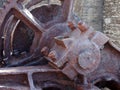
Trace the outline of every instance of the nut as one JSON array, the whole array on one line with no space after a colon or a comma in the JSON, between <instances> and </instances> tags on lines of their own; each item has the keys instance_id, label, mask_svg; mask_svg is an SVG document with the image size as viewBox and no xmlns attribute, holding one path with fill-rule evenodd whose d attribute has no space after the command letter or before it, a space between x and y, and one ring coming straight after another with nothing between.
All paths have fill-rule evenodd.
<instances>
[{"instance_id":1,"label":"nut","mask_svg":"<svg viewBox=\"0 0 120 90\"><path fill-rule=\"evenodd\" d=\"M49 49L48 47L44 47L41 49L41 53L46 56L48 55Z\"/></svg>"},{"instance_id":2,"label":"nut","mask_svg":"<svg viewBox=\"0 0 120 90\"><path fill-rule=\"evenodd\" d=\"M51 60L56 61L56 51L51 51L48 55L48 56Z\"/></svg>"},{"instance_id":3,"label":"nut","mask_svg":"<svg viewBox=\"0 0 120 90\"><path fill-rule=\"evenodd\" d=\"M68 22L68 26L69 26L71 30L75 30L76 29L75 25L71 22Z\"/></svg>"},{"instance_id":4,"label":"nut","mask_svg":"<svg viewBox=\"0 0 120 90\"><path fill-rule=\"evenodd\" d=\"M81 22L78 23L78 28L83 32L87 31L88 29L87 25L85 23Z\"/></svg>"}]
</instances>

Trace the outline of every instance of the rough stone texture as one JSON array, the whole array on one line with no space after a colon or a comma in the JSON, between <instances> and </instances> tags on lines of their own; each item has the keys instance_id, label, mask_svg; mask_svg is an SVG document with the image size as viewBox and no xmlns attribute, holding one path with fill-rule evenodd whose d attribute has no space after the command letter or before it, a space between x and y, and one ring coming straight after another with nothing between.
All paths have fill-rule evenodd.
<instances>
[{"instance_id":1,"label":"rough stone texture","mask_svg":"<svg viewBox=\"0 0 120 90\"><path fill-rule=\"evenodd\" d=\"M103 17L102 19L103 15L103 12L102 14L103 8L103 1L105 0L76 0L75 3L75 13L79 16L81 20L86 21L84 22L88 23L88 25L92 26L95 30L102 31L102 25L103 19L102 21Z\"/></svg>"},{"instance_id":2,"label":"rough stone texture","mask_svg":"<svg viewBox=\"0 0 120 90\"><path fill-rule=\"evenodd\" d=\"M119 47L120 47L120 0L105 0L104 3L104 18L103 16L104 24L103 25L104 29L104 33L105 33L110 37L112 42Z\"/></svg>"}]
</instances>

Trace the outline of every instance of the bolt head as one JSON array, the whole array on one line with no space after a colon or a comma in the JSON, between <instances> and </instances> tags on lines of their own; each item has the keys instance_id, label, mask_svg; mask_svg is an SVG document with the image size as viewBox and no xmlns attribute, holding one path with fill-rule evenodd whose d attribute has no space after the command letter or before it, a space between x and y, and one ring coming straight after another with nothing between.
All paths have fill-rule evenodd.
<instances>
[{"instance_id":1,"label":"bolt head","mask_svg":"<svg viewBox=\"0 0 120 90\"><path fill-rule=\"evenodd\" d=\"M41 53L46 56L48 55L49 49L48 47L44 47L41 49Z\"/></svg>"},{"instance_id":2,"label":"bolt head","mask_svg":"<svg viewBox=\"0 0 120 90\"><path fill-rule=\"evenodd\" d=\"M48 55L48 56L51 60L56 61L56 51L51 51Z\"/></svg>"}]
</instances>

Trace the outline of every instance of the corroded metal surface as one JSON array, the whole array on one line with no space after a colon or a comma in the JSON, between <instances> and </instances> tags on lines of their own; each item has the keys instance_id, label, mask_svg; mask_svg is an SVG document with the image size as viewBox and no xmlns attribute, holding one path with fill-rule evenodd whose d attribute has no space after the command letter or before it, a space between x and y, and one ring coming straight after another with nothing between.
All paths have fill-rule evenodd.
<instances>
[{"instance_id":1,"label":"corroded metal surface","mask_svg":"<svg viewBox=\"0 0 120 90\"><path fill-rule=\"evenodd\" d=\"M109 38L102 33L94 30L81 21L76 20L73 13L73 8L74 0L60 0L60 4L51 4L48 0L48 4L41 4L43 0L32 0L26 3L25 0L9 0L6 4L0 11L0 60L1 64L0 75L0 89L3 90L22 90L20 89L27 90L99 90L103 88L108 88L112 90L120 90L120 70L119 72L120 66L120 52L112 46L109 42Z\"/></svg>"}]
</instances>

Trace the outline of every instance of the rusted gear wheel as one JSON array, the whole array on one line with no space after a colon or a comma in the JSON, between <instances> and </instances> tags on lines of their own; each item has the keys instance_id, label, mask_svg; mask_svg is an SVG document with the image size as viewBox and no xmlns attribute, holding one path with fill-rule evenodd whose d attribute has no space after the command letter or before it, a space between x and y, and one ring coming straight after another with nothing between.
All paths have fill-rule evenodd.
<instances>
[{"instance_id":1,"label":"rusted gear wheel","mask_svg":"<svg viewBox=\"0 0 120 90\"><path fill-rule=\"evenodd\" d=\"M63 0L61 1L61 5L45 5L34 8L30 11L29 12L29 8L45 0L38 0L29 2L26 4L22 3L26 0L9 0L0 11L0 21L1 19L0 26L0 59L10 64L14 62L14 65L12 66L22 65L28 61L28 62L32 60L38 58L36 59L41 58L41 49L45 46L49 48L50 48L53 46L54 42L54 37L70 31L70 30L67 25L66 22L70 20L74 20L74 19L71 15L73 0L69 0L69 2L66 1L68 0ZM23 59L22 60L22 62L18 63L19 59ZM65 5L69 6L65 9L63 9L67 6Z\"/></svg>"},{"instance_id":2,"label":"rusted gear wheel","mask_svg":"<svg viewBox=\"0 0 120 90\"><path fill-rule=\"evenodd\" d=\"M0 26L0 57L3 63L3 60L6 64L7 63L6 67L11 66L20 66L31 65L32 61L34 65L35 63L39 64L40 60L44 59L43 58L41 53L41 49L44 48L45 45L48 49L52 47L54 43L54 37L64 33L72 31L68 28L68 26L66 22L68 21L69 12L68 11L66 15L57 16L61 12L56 12L56 9L61 11L61 10L65 11L63 9L66 3L71 3L67 5L69 6L72 2L66 2L69 0L65 0L65 3L62 1L63 4L60 6L56 5L42 6L34 9L30 12L27 8L23 7L21 0L9 0L11 1L7 2L3 9L1 9L0 14L0 21L1 19ZM31 77L35 78L36 81L34 82L38 81L38 85L41 89L39 90L56 89L61 90L65 90L64 86L68 86L69 80L66 76L65 79L66 79L64 84L64 80L60 79L65 77L63 76L61 76L62 73L60 72L58 76L54 73L58 73L59 70L51 69L50 67L44 66L46 68L40 68L39 66L40 71L39 71L40 73L41 74L37 73L35 75L35 77L32 74L27 76L30 77L30 81L31 81ZM55 8L55 13L56 18L50 18L51 17L49 17L48 21L46 17L46 22L41 22L41 18L40 21L35 19L36 18L40 18L43 13L41 13L41 11L46 8L46 10L51 10L51 8ZM37 3L35 2L38 1L43 1L41 0L33 0L36 1L31 4L26 5L26 7L30 7ZM39 80L36 76L44 78L43 77L43 76L46 78L42 79ZM39 11L41 15L35 16ZM60 80L57 81L56 77L59 77ZM29 86L33 89L30 90L35 90L31 85ZM24 71L25 70L29 68L24 67ZM37 62L34 63L33 60L34 62L37 58ZM68 83L66 84L65 84L67 80L68 80ZM68 88L72 88L71 85L70 87L66 87ZM48 69L50 72L50 77L49 74ZM53 12L50 11L51 13L52 14ZM38 71L38 70L34 70L34 71ZM57 18L58 18L57 20L55 19ZM56 70L55 71L55 72L52 71ZM45 14L47 13L46 11ZM55 78L54 76L55 74Z\"/></svg>"}]
</instances>

